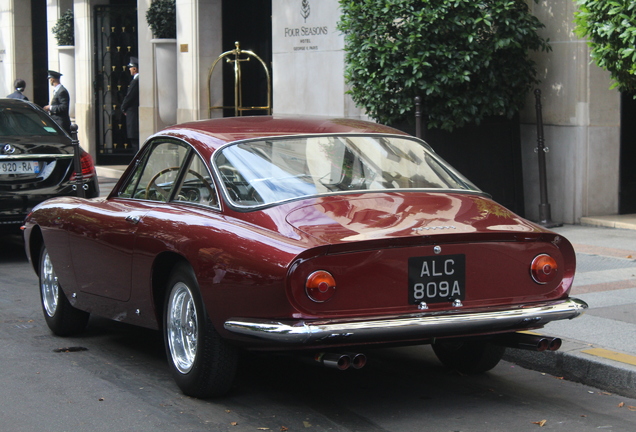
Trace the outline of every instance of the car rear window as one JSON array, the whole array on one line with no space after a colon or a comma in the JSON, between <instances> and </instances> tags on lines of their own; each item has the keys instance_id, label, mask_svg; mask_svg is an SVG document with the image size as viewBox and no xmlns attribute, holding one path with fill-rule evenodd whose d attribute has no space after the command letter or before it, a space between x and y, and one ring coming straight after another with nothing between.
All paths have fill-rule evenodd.
<instances>
[{"instance_id":1,"label":"car rear window","mask_svg":"<svg viewBox=\"0 0 636 432\"><path fill-rule=\"evenodd\" d=\"M418 140L400 136L369 135L361 136L356 135L336 136L328 135L278 138L239 142L224 148L215 156L214 163L226 189L227 195L234 205L241 207L261 206L307 196L349 192L397 190L480 190L440 158L426 145Z\"/></svg>"},{"instance_id":2,"label":"car rear window","mask_svg":"<svg viewBox=\"0 0 636 432\"><path fill-rule=\"evenodd\" d=\"M0 107L0 136L39 136L64 135L56 123L45 114L29 108L4 107Z\"/></svg>"}]
</instances>

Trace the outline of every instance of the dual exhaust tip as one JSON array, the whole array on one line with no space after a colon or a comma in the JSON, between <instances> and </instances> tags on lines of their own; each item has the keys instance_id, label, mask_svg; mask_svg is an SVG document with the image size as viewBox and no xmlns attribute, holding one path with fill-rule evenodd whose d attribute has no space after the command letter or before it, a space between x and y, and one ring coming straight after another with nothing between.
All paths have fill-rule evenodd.
<instances>
[{"instance_id":1,"label":"dual exhaust tip","mask_svg":"<svg viewBox=\"0 0 636 432\"><path fill-rule=\"evenodd\" d=\"M549 351L556 351L561 348L562 342L561 338L546 336L536 335L524 333L514 333L510 334L504 335L497 337L494 342L500 345L513 348L522 349L540 352Z\"/></svg>"},{"instance_id":2,"label":"dual exhaust tip","mask_svg":"<svg viewBox=\"0 0 636 432\"><path fill-rule=\"evenodd\" d=\"M314 360L326 367L341 370L345 370L350 368L356 369L360 369L366 365L367 361L366 355L362 353L347 353L321 352L323 353L318 353L314 356Z\"/></svg>"},{"instance_id":3,"label":"dual exhaust tip","mask_svg":"<svg viewBox=\"0 0 636 432\"><path fill-rule=\"evenodd\" d=\"M494 343L508 347L529 350L538 352L551 351L557 351L562 346L562 339L555 337L545 336L522 333L512 333L497 337L494 341ZM350 368L357 369L363 368L367 362L367 358L365 354L361 353L349 353L321 352L315 354L314 361L326 367L341 370L346 370Z\"/></svg>"}]
</instances>

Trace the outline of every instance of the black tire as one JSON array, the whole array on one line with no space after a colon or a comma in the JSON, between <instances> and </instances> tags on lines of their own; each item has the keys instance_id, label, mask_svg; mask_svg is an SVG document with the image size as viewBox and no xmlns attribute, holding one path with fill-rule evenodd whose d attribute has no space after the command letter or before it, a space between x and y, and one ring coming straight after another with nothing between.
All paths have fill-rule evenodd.
<instances>
[{"instance_id":1,"label":"black tire","mask_svg":"<svg viewBox=\"0 0 636 432\"><path fill-rule=\"evenodd\" d=\"M481 340L466 340L462 341L446 341L438 342L433 344L433 349L437 357L443 365L468 375L484 373L492 369L499 363L503 356L505 351L505 347L493 344L487 341Z\"/></svg>"},{"instance_id":2,"label":"black tire","mask_svg":"<svg viewBox=\"0 0 636 432\"><path fill-rule=\"evenodd\" d=\"M45 320L48 326L53 333L59 336L68 336L78 334L84 331L87 325L90 315L88 312L82 311L72 306L68 300L58 280L47 250L45 246L42 246L40 254L39 281L41 304Z\"/></svg>"},{"instance_id":3,"label":"black tire","mask_svg":"<svg viewBox=\"0 0 636 432\"><path fill-rule=\"evenodd\" d=\"M190 265L183 263L176 266L169 277L163 317L164 341L166 352L172 374L178 386L185 395L200 398L209 398L223 395L230 390L236 373L239 351L221 338L215 329L204 307L196 278Z\"/></svg>"}]
</instances>

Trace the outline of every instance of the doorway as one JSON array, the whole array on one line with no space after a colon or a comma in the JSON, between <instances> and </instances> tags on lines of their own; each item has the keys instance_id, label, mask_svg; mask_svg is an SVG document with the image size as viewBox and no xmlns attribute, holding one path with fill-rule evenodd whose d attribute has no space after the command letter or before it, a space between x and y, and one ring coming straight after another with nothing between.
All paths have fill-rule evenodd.
<instances>
[{"instance_id":1,"label":"doorway","mask_svg":"<svg viewBox=\"0 0 636 432\"><path fill-rule=\"evenodd\" d=\"M621 119L620 142L619 206L619 214L631 214L636 213L636 106L635 93L621 93Z\"/></svg>"},{"instance_id":2,"label":"doorway","mask_svg":"<svg viewBox=\"0 0 636 432\"><path fill-rule=\"evenodd\" d=\"M235 48L235 42L240 42L241 49L252 51L262 59L269 69L271 76L272 54L272 7L271 0L244 0L240 1L232 0L223 0L222 5L223 33L222 39L223 51L229 51ZM268 90L267 81L262 68L257 62L252 62L251 66L241 68L242 78L242 84L243 106L266 106ZM223 76L223 106L234 106L234 74L225 72ZM224 109L224 117L235 116L234 109ZM260 115L267 114L264 110L246 112L246 115Z\"/></svg>"},{"instance_id":3,"label":"doorway","mask_svg":"<svg viewBox=\"0 0 636 432\"><path fill-rule=\"evenodd\" d=\"M33 77L33 82L26 84L32 86L33 92L33 102L41 107L49 104L49 84L47 79L48 61L48 54L47 13L47 7L46 2L35 0L31 0L31 7L32 39Z\"/></svg>"},{"instance_id":4,"label":"doorway","mask_svg":"<svg viewBox=\"0 0 636 432\"><path fill-rule=\"evenodd\" d=\"M125 96L130 82L132 78L127 66L132 57L138 57L137 20L137 13L136 2L127 2L127 4L105 5L99 5L94 7L94 44L95 83L94 92L96 123L97 163L101 165L124 165L130 162L137 150L129 141L127 136L125 116L121 109L121 104Z\"/></svg>"}]
</instances>

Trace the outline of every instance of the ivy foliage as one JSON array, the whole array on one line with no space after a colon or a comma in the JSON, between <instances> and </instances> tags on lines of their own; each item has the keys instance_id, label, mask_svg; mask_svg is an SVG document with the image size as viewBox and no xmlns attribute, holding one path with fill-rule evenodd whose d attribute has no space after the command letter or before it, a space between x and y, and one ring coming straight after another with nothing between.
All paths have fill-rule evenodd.
<instances>
[{"instance_id":1,"label":"ivy foliage","mask_svg":"<svg viewBox=\"0 0 636 432\"><path fill-rule=\"evenodd\" d=\"M57 41L58 46L70 46L74 45L74 15L72 10L68 9L65 13L60 16L55 25L52 29L52 31Z\"/></svg>"},{"instance_id":2,"label":"ivy foliage","mask_svg":"<svg viewBox=\"0 0 636 432\"><path fill-rule=\"evenodd\" d=\"M162 39L162 38L171 39L176 38L176 4L175 0L153 0L146 12L146 20L155 38Z\"/></svg>"},{"instance_id":3,"label":"ivy foliage","mask_svg":"<svg viewBox=\"0 0 636 432\"><path fill-rule=\"evenodd\" d=\"M531 14L525 0L340 0L342 16L337 28L345 34L346 79L351 88L349 92L357 105L363 107L370 116L383 123L396 123L412 117L415 97L421 96L423 117L428 128L439 128L450 130L472 123L479 124L486 116L505 115L510 117L522 107L527 92L538 82L535 64L528 56L528 50L550 51L549 43L537 34L537 30L545 26Z\"/></svg>"},{"instance_id":4,"label":"ivy foliage","mask_svg":"<svg viewBox=\"0 0 636 432\"><path fill-rule=\"evenodd\" d=\"M578 10L575 14L576 34L582 37L589 37L588 43L591 48L591 57L598 66L610 72L613 82L611 88L617 88L621 91L632 92L636 90L636 2L632 0L577 0Z\"/></svg>"}]
</instances>

